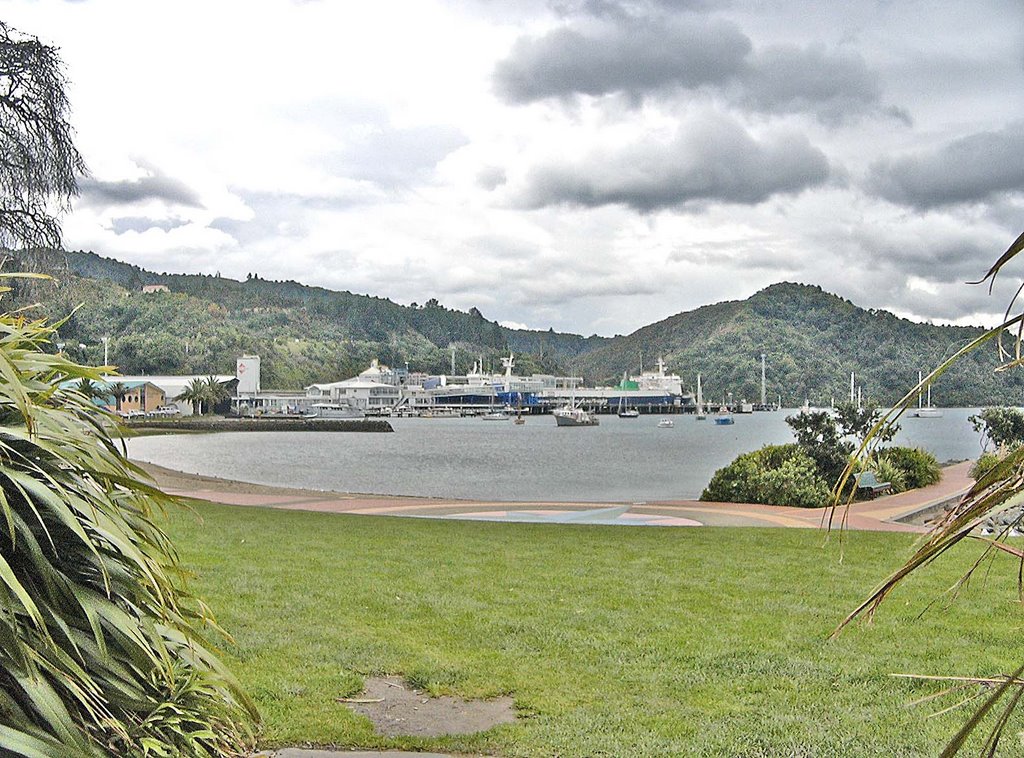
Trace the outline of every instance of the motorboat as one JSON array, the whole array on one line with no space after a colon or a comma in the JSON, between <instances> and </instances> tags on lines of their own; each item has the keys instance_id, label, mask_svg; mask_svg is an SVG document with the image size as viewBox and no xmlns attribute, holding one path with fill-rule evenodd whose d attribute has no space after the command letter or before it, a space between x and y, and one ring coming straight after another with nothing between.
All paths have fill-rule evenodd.
<instances>
[{"instance_id":1,"label":"motorboat","mask_svg":"<svg viewBox=\"0 0 1024 758\"><path fill-rule=\"evenodd\" d=\"M673 420L668 418L663 418L658 421L657 426L659 428L673 428L674 424Z\"/></svg>"},{"instance_id":2,"label":"motorboat","mask_svg":"<svg viewBox=\"0 0 1024 758\"><path fill-rule=\"evenodd\" d=\"M553 415L556 421L556 425L560 427L570 427L597 426L599 423L597 416L586 411L582 408L570 405L568 405L553 411Z\"/></svg>"},{"instance_id":3,"label":"motorboat","mask_svg":"<svg viewBox=\"0 0 1024 758\"><path fill-rule=\"evenodd\" d=\"M735 423L734 417L727 406L721 406L714 419L715 425L731 425Z\"/></svg>"},{"instance_id":4,"label":"motorboat","mask_svg":"<svg viewBox=\"0 0 1024 758\"><path fill-rule=\"evenodd\" d=\"M480 418L484 420L495 421L508 421L511 417L506 411L494 411L483 414Z\"/></svg>"}]
</instances>

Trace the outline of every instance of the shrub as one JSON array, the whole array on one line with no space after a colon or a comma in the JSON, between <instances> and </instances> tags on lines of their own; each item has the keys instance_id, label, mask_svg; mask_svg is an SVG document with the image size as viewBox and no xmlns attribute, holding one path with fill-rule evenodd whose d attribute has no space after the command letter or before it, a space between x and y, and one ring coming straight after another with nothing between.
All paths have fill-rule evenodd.
<instances>
[{"instance_id":1,"label":"shrub","mask_svg":"<svg viewBox=\"0 0 1024 758\"><path fill-rule=\"evenodd\" d=\"M890 462L893 467L901 472L904 489L913 489L937 483L942 475L937 459L932 454L922 449L898 446L894 446L880 450L876 458Z\"/></svg>"},{"instance_id":2,"label":"shrub","mask_svg":"<svg viewBox=\"0 0 1024 758\"><path fill-rule=\"evenodd\" d=\"M882 453L873 457L868 463L866 469L874 472L876 478L881 482L888 482L891 486L892 493L902 492L909 488L906 483L905 472Z\"/></svg>"},{"instance_id":3,"label":"shrub","mask_svg":"<svg viewBox=\"0 0 1024 758\"><path fill-rule=\"evenodd\" d=\"M985 452L976 460L969 473L970 477L976 481L978 481L992 470L1004 457L999 454L994 452Z\"/></svg>"},{"instance_id":4,"label":"shrub","mask_svg":"<svg viewBox=\"0 0 1024 758\"><path fill-rule=\"evenodd\" d=\"M0 394L0 560L0 752L49 757L109 755L212 756L240 754L248 747L255 710L234 679L204 646L206 608L183 588L173 548L156 523L156 514L173 501L138 478L140 473L120 452L113 420L78 389L79 380L101 381L99 370L73 364L62 356L44 353L44 346L55 337L54 328L16 316L0 316L0 363L4 366Z\"/></svg>"},{"instance_id":5,"label":"shrub","mask_svg":"<svg viewBox=\"0 0 1024 758\"><path fill-rule=\"evenodd\" d=\"M802 507L823 507L830 500L830 491L826 482L818 473L814 460L797 444L776 446L766 446L756 451L738 456L732 463L716 472L708 486L701 495L701 500L723 502L743 502Z\"/></svg>"}]
</instances>

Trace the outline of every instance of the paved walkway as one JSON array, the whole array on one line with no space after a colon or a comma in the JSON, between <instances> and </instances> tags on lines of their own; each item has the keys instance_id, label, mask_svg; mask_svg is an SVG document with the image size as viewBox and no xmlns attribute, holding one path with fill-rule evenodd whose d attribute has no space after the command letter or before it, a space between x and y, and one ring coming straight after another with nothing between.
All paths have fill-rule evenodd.
<instances>
[{"instance_id":1,"label":"paved walkway","mask_svg":"<svg viewBox=\"0 0 1024 758\"><path fill-rule=\"evenodd\" d=\"M945 468L940 482L927 487L831 510L730 503L713 503L689 500L680 500L634 503L619 524L632 520L657 525L753 526L815 528L843 526L855 530L923 532L926 527L901 522L913 514L958 497L972 485L968 475L971 463L965 462ZM511 509L518 513L533 513L539 521L546 515L611 507L622 503L570 502L501 502L359 495L262 486L181 473L146 464L146 468L166 492L186 497L233 505L351 514L456 518L469 517L499 519L506 517Z\"/></svg>"}]
</instances>

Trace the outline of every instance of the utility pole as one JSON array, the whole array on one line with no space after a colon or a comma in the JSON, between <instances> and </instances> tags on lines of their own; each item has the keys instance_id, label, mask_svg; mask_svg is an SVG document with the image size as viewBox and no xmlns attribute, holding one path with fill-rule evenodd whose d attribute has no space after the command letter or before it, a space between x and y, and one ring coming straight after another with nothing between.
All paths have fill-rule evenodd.
<instances>
[{"instance_id":1,"label":"utility pole","mask_svg":"<svg viewBox=\"0 0 1024 758\"><path fill-rule=\"evenodd\" d=\"M766 354L762 353L760 354L761 361L761 390L760 401L762 408L766 405Z\"/></svg>"},{"instance_id":2,"label":"utility pole","mask_svg":"<svg viewBox=\"0 0 1024 758\"><path fill-rule=\"evenodd\" d=\"M109 336L105 336L101 338L104 346L104 359L103 366L109 366L108 356L109 340Z\"/></svg>"}]
</instances>

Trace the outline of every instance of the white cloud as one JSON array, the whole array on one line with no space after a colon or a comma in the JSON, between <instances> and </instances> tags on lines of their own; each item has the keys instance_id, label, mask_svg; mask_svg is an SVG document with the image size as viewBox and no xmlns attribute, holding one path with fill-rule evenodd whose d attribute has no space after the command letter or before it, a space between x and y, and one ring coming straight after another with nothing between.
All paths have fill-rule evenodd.
<instances>
[{"instance_id":1,"label":"white cloud","mask_svg":"<svg viewBox=\"0 0 1024 758\"><path fill-rule=\"evenodd\" d=\"M1003 171L998 195L986 191L990 136L1017 135L1024 76L1020 63L1021 6L1011 0L942 5L854 3L835 7L805 0L774 3L542 2L507 4L405 0L353 3L224 0L156 5L125 0L13 0L5 4L5 22L60 46L72 85L73 123L94 178L65 224L66 243L156 269L261 275L418 302L434 297L449 307L478 307L491 319L585 333L618 333L715 300L741 298L782 279L818 284L868 307L883 307L938 320L984 319L999 311L981 289L966 286L1020 231L1019 173ZM568 29L615 43L603 49L583 44L575 58L549 42ZM718 35L684 54L661 45L703 29ZM612 55L581 84L565 74ZM531 65L546 56L561 64L558 70ZM948 159L979 159L948 172ZM643 28L644 50L625 32ZM638 56L661 67L636 67ZM568 99L561 91L594 92Z\"/></svg>"}]
</instances>

